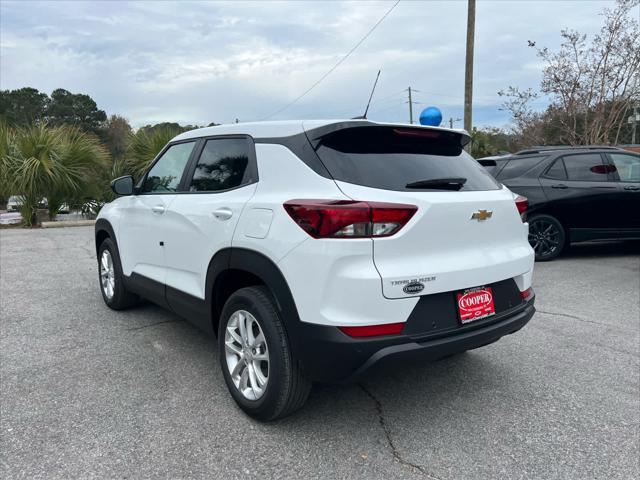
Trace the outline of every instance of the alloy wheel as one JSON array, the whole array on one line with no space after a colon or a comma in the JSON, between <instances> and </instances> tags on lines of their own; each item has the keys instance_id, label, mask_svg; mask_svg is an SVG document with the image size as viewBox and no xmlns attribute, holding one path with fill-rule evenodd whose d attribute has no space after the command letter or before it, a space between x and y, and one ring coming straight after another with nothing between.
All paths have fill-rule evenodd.
<instances>
[{"instance_id":1,"label":"alloy wheel","mask_svg":"<svg viewBox=\"0 0 640 480\"><path fill-rule=\"evenodd\" d=\"M528 239L536 255L543 258L554 254L561 247L560 243L561 233L557 226L552 222L541 219L530 224Z\"/></svg>"},{"instance_id":2,"label":"alloy wheel","mask_svg":"<svg viewBox=\"0 0 640 480\"><path fill-rule=\"evenodd\" d=\"M226 364L233 383L238 390L247 400L259 400L265 392L269 376L269 353L265 337L260 324L252 314L244 310L238 310L232 314L227 324L225 335L225 350Z\"/></svg>"},{"instance_id":3,"label":"alloy wheel","mask_svg":"<svg viewBox=\"0 0 640 480\"><path fill-rule=\"evenodd\" d=\"M115 273L114 266L111 254L109 250L104 250L101 255L100 268L100 277L102 290L109 301L113 298L115 290Z\"/></svg>"}]
</instances>

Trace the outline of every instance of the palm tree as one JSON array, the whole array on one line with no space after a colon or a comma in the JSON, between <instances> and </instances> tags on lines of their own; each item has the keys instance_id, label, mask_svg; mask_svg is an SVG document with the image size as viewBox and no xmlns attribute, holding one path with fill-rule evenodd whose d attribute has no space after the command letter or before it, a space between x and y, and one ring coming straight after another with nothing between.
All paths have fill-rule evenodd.
<instances>
[{"instance_id":1,"label":"palm tree","mask_svg":"<svg viewBox=\"0 0 640 480\"><path fill-rule=\"evenodd\" d=\"M102 171L108 168L109 162L109 156L106 149L94 134L84 132L78 128L65 126L62 130L63 136L58 159L60 167L66 172L66 181L61 184L52 184L46 195L48 201L49 217L54 220L64 202L75 198L82 201L93 197L94 186Z\"/></svg>"},{"instance_id":2,"label":"palm tree","mask_svg":"<svg viewBox=\"0 0 640 480\"><path fill-rule=\"evenodd\" d=\"M168 125L163 125L153 128L141 128L136 133L131 135L129 142L129 146L125 164L125 169L136 179L140 178L145 172L149 165L166 144L174 137L184 131L180 127Z\"/></svg>"},{"instance_id":3,"label":"palm tree","mask_svg":"<svg viewBox=\"0 0 640 480\"><path fill-rule=\"evenodd\" d=\"M9 172L11 168L11 163L10 159L12 158L11 151L14 144L14 131L9 127L5 121L0 120L0 203L4 205L12 192L9 183Z\"/></svg>"},{"instance_id":4,"label":"palm tree","mask_svg":"<svg viewBox=\"0 0 640 480\"><path fill-rule=\"evenodd\" d=\"M21 212L24 223L30 226L37 222L36 215L37 205L45 196L49 202L49 216L54 218L64 200L77 194L85 188L97 169L104 168L108 157L107 152L95 137L71 126L50 127L45 124L26 126L15 131L8 153L3 155L3 162L8 165L7 172L8 184L13 193L23 196Z\"/></svg>"}]
</instances>

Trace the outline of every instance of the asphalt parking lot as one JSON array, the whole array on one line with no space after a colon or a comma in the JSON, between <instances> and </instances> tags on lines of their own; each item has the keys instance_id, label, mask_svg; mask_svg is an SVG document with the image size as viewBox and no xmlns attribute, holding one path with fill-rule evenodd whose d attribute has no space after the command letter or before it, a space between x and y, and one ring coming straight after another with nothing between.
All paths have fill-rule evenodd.
<instances>
[{"instance_id":1,"label":"asphalt parking lot","mask_svg":"<svg viewBox=\"0 0 640 480\"><path fill-rule=\"evenodd\" d=\"M640 478L640 244L582 245L558 261L536 265L537 314L525 329L485 348L430 364L410 364L401 369L378 369L356 386L316 386L304 410L278 423L260 424L241 414L228 394L216 361L216 343L177 317L149 304L127 312L114 312L105 307L99 292L91 227L0 231L0 382L0 478L429 478L433 479L526 478Z\"/></svg>"}]
</instances>

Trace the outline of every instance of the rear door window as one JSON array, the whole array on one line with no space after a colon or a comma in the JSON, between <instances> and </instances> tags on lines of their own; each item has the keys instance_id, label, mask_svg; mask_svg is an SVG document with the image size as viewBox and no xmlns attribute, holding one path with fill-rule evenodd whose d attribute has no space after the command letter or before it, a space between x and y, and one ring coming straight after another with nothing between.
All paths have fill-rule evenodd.
<instances>
[{"instance_id":1,"label":"rear door window","mask_svg":"<svg viewBox=\"0 0 640 480\"><path fill-rule=\"evenodd\" d=\"M192 192L215 192L235 188L255 181L253 170L250 166L250 150L251 144L246 138L222 138L207 140L197 163L188 190Z\"/></svg>"},{"instance_id":2,"label":"rear door window","mask_svg":"<svg viewBox=\"0 0 640 480\"><path fill-rule=\"evenodd\" d=\"M519 177L539 164L546 156L535 156L533 157L526 157L522 158L518 157L511 159L500 172L497 177L498 179L503 180Z\"/></svg>"},{"instance_id":3,"label":"rear door window","mask_svg":"<svg viewBox=\"0 0 640 480\"><path fill-rule=\"evenodd\" d=\"M460 190L465 191L496 190L501 187L486 170L462 149L459 134L453 132L413 128L368 126L345 128L328 134L321 138L316 147L317 154L333 178L337 180L374 188L401 191L417 191L406 186L412 183L445 179L466 179ZM436 188L422 188L419 190L440 190Z\"/></svg>"},{"instance_id":4,"label":"rear door window","mask_svg":"<svg viewBox=\"0 0 640 480\"><path fill-rule=\"evenodd\" d=\"M603 182L608 181L608 169L603 162L601 155L597 153L588 153L584 154L568 155L563 157L564 163L566 170L568 180L573 181L580 181Z\"/></svg>"}]
</instances>

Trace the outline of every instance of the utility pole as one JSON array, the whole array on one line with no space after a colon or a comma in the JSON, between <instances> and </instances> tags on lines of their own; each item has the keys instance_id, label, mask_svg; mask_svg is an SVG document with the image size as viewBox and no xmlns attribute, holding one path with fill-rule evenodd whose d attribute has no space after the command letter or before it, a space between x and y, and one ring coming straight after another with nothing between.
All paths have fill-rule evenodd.
<instances>
[{"instance_id":1,"label":"utility pole","mask_svg":"<svg viewBox=\"0 0 640 480\"><path fill-rule=\"evenodd\" d=\"M412 93L410 85L408 88L408 94L409 112L410 124L413 124L413 109L412 104L413 106L412 97ZM634 130L634 139L635 137L635 128Z\"/></svg>"},{"instance_id":2,"label":"utility pole","mask_svg":"<svg viewBox=\"0 0 640 480\"><path fill-rule=\"evenodd\" d=\"M472 130L472 105L473 83L474 44L475 28L475 20L476 0L468 0L467 34L466 53L465 78L464 118L464 127L470 134Z\"/></svg>"},{"instance_id":3,"label":"utility pole","mask_svg":"<svg viewBox=\"0 0 640 480\"><path fill-rule=\"evenodd\" d=\"M417 90L413 89L409 86L407 90L408 92L408 101L404 103L409 103L409 116L410 124L413 124L413 104L417 104L421 102L414 102L412 99L412 94L415 93L419 93L419 90Z\"/></svg>"},{"instance_id":4,"label":"utility pole","mask_svg":"<svg viewBox=\"0 0 640 480\"><path fill-rule=\"evenodd\" d=\"M454 119L453 117L450 117L449 122L450 128L453 129L454 123L457 122L461 121L463 119L458 118Z\"/></svg>"}]
</instances>

